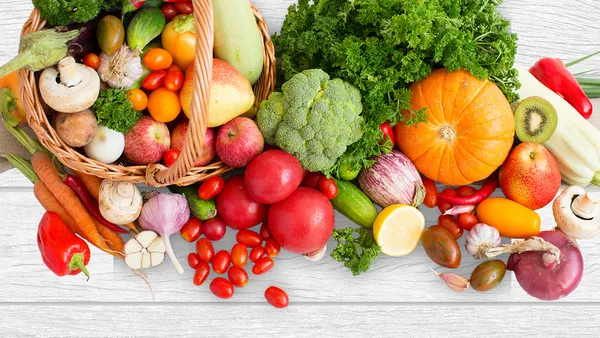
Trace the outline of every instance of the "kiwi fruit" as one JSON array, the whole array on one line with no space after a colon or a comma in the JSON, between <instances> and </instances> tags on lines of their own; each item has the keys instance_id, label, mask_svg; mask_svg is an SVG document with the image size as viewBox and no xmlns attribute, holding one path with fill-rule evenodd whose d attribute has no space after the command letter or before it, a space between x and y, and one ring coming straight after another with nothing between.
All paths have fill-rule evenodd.
<instances>
[{"instance_id":1,"label":"kiwi fruit","mask_svg":"<svg viewBox=\"0 0 600 338\"><path fill-rule=\"evenodd\" d=\"M518 139L522 142L532 142L542 144L550 139L557 127L558 123L558 116L554 107L546 100L540 97L530 97L520 102L515 111L515 129Z\"/></svg>"}]
</instances>

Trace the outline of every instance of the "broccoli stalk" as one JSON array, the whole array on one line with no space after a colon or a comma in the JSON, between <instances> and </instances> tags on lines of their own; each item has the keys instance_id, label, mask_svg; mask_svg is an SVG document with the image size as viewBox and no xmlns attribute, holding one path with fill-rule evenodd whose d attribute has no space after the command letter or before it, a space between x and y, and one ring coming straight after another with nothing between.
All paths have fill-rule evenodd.
<instances>
[{"instance_id":1,"label":"broccoli stalk","mask_svg":"<svg viewBox=\"0 0 600 338\"><path fill-rule=\"evenodd\" d=\"M80 34L80 30L75 30L64 32L59 32L56 30L43 30L25 35L22 39L18 55L6 64L0 67L0 78L10 73L18 70L24 67L31 71L38 71L48 67L52 66L68 55L68 47L67 43L75 38Z\"/></svg>"}]
</instances>

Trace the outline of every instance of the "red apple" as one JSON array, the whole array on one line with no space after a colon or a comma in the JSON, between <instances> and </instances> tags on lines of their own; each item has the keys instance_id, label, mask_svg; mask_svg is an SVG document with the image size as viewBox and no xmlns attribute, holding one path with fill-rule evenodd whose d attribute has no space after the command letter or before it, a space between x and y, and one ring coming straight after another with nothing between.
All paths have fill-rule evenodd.
<instances>
[{"instance_id":1,"label":"red apple","mask_svg":"<svg viewBox=\"0 0 600 338\"><path fill-rule=\"evenodd\" d=\"M519 145L513 149L500 169L499 178L500 187L507 198L531 209L534 210L544 207L554 199L561 185L561 177L558 165L555 159L547 149L540 144L528 142Z\"/></svg>"},{"instance_id":2,"label":"red apple","mask_svg":"<svg viewBox=\"0 0 600 338\"><path fill-rule=\"evenodd\" d=\"M152 163L156 163L162 160L164 153L169 150L171 141L169 131L165 123L159 122L148 116L143 116L125 135L125 148L124 153L127 158L136 164L143 165Z\"/></svg>"},{"instance_id":3,"label":"red apple","mask_svg":"<svg viewBox=\"0 0 600 338\"><path fill-rule=\"evenodd\" d=\"M262 152L264 147L264 139L257 124L251 119L246 117L237 117L221 127L218 133L216 143L216 150L218 155L223 162L228 165L235 168L239 168L247 166L249 162Z\"/></svg>"},{"instance_id":4,"label":"red apple","mask_svg":"<svg viewBox=\"0 0 600 338\"><path fill-rule=\"evenodd\" d=\"M194 165L196 167L201 167L206 165L210 163L214 159L216 155L215 140L215 134L214 129L208 128L205 135L204 142L204 146L199 158L196 161ZM182 151L186 136L189 124L188 120L177 125L173 130L171 134L171 149Z\"/></svg>"}]
</instances>

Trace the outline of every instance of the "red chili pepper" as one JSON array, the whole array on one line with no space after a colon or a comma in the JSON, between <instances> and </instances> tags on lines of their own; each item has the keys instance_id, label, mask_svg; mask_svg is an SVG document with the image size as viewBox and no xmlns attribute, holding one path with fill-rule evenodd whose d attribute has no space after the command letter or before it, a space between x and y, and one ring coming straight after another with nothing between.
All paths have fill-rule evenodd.
<instances>
[{"instance_id":1,"label":"red chili pepper","mask_svg":"<svg viewBox=\"0 0 600 338\"><path fill-rule=\"evenodd\" d=\"M74 234L71 230L55 212L46 212L39 223L38 230L37 240L42 259L47 267L58 276L72 275L76 275L82 272L89 278L89 273L85 266L89 263L90 257L90 250L87 244L80 238Z\"/></svg>"},{"instance_id":2,"label":"red chili pepper","mask_svg":"<svg viewBox=\"0 0 600 338\"><path fill-rule=\"evenodd\" d=\"M64 179L64 183L72 189L78 197L92 217L99 221L103 225L113 231L120 233L128 233L125 230L108 221L104 218L100 212L98 205L96 201L91 195L79 178L71 174L67 174Z\"/></svg>"},{"instance_id":3,"label":"red chili pepper","mask_svg":"<svg viewBox=\"0 0 600 338\"><path fill-rule=\"evenodd\" d=\"M498 179L497 174L493 174L477 192L471 195L467 196L453 196L445 195L444 193L438 194L439 199L441 199L449 203L457 205L473 205L477 204L481 202L487 198L494 192L498 185Z\"/></svg>"},{"instance_id":4,"label":"red chili pepper","mask_svg":"<svg viewBox=\"0 0 600 338\"><path fill-rule=\"evenodd\" d=\"M567 69L562 60L555 58L543 58L529 69L530 73L543 84L550 89L561 96L579 112L584 118L589 119L593 111L593 107L590 101L582 89L574 75Z\"/></svg>"},{"instance_id":5,"label":"red chili pepper","mask_svg":"<svg viewBox=\"0 0 600 338\"><path fill-rule=\"evenodd\" d=\"M380 130L382 131L383 135L383 139L381 143L383 143L386 139L387 137L391 142L393 147L394 145L395 147L396 143L394 131L394 128L390 126L390 122L388 121L380 125Z\"/></svg>"}]
</instances>

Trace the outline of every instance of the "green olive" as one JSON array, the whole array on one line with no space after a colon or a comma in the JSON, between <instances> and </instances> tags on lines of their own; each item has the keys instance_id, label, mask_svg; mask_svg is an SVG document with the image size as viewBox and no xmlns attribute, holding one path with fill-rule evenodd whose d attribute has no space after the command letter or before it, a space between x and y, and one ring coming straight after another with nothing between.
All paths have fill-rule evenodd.
<instances>
[{"instance_id":1,"label":"green olive","mask_svg":"<svg viewBox=\"0 0 600 338\"><path fill-rule=\"evenodd\" d=\"M116 53L123 44L125 37L125 32L124 27L120 19L112 15L108 15L103 17L98 24L96 32L98 43L102 51L108 55Z\"/></svg>"},{"instance_id":2,"label":"green olive","mask_svg":"<svg viewBox=\"0 0 600 338\"><path fill-rule=\"evenodd\" d=\"M470 284L473 289L477 291L484 292L489 291L493 289L500 284L505 275L506 271L506 266L504 262L500 260L491 260L482 263L476 267L472 273L470 280Z\"/></svg>"}]
</instances>

